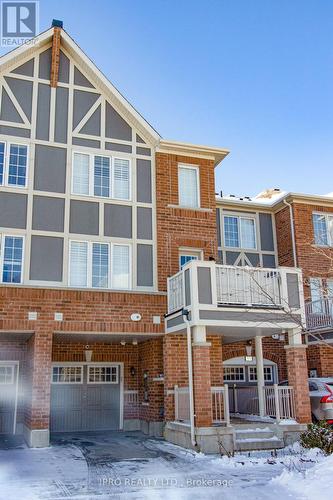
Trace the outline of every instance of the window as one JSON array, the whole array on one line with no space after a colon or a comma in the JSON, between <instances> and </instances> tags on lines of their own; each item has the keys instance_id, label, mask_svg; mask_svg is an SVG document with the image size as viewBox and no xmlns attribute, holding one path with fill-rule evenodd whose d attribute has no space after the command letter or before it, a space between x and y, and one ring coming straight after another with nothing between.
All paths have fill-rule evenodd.
<instances>
[{"instance_id":1,"label":"window","mask_svg":"<svg viewBox=\"0 0 333 500\"><path fill-rule=\"evenodd\" d=\"M1 250L0 254L1 270L1 279L3 283L21 283L22 279L23 255L23 251L24 241L23 237L17 236L3 236Z\"/></svg>"},{"instance_id":2,"label":"window","mask_svg":"<svg viewBox=\"0 0 333 500\"><path fill-rule=\"evenodd\" d=\"M73 164L73 184L72 189L74 194L89 195L89 155L86 154L74 153Z\"/></svg>"},{"instance_id":3,"label":"window","mask_svg":"<svg viewBox=\"0 0 333 500\"><path fill-rule=\"evenodd\" d=\"M98 156L94 156L94 195L97 196L110 197L110 158Z\"/></svg>"},{"instance_id":4,"label":"window","mask_svg":"<svg viewBox=\"0 0 333 500\"><path fill-rule=\"evenodd\" d=\"M256 249L256 231L255 220L252 218L236 216L224 216L223 220L224 222L224 238L226 247L252 249Z\"/></svg>"},{"instance_id":5,"label":"window","mask_svg":"<svg viewBox=\"0 0 333 500\"><path fill-rule=\"evenodd\" d=\"M0 385L10 385L14 383L14 367L9 365L0 365Z\"/></svg>"},{"instance_id":6,"label":"window","mask_svg":"<svg viewBox=\"0 0 333 500\"><path fill-rule=\"evenodd\" d=\"M239 381L245 381L245 371L244 367L239 366L239 367L235 366L231 366L229 367L225 367L223 368L224 372L224 381L236 382Z\"/></svg>"},{"instance_id":7,"label":"window","mask_svg":"<svg viewBox=\"0 0 333 500\"><path fill-rule=\"evenodd\" d=\"M118 159L114 159L113 178L113 198L119 199L126 200L130 199L130 192L129 188L130 184L129 179L129 160L124 160Z\"/></svg>"},{"instance_id":8,"label":"window","mask_svg":"<svg viewBox=\"0 0 333 500\"><path fill-rule=\"evenodd\" d=\"M53 366L52 371L52 384L64 384L68 383L70 384L74 383L75 384L79 384L83 382L83 366Z\"/></svg>"},{"instance_id":9,"label":"window","mask_svg":"<svg viewBox=\"0 0 333 500\"><path fill-rule=\"evenodd\" d=\"M113 245L112 266L112 287L118 289L125 289L130 288L130 249L128 245L120 245L116 244L118 245Z\"/></svg>"},{"instance_id":10,"label":"window","mask_svg":"<svg viewBox=\"0 0 333 500\"><path fill-rule=\"evenodd\" d=\"M321 246L333 246L333 214L321 214L313 213L313 220L314 236L315 244Z\"/></svg>"},{"instance_id":11,"label":"window","mask_svg":"<svg viewBox=\"0 0 333 500\"><path fill-rule=\"evenodd\" d=\"M70 278L69 282L70 286L77 287L87 287L88 268L87 270L88 246L88 242L80 242L72 241L70 247Z\"/></svg>"},{"instance_id":12,"label":"window","mask_svg":"<svg viewBox=\"0 0 333 500\"><path fill-rule=\"evenodd\" d=\"M19 187L26 187L27 181L28 150L27 145L0 142L0 185L14 186Z\"/></svg>"},{"instance_id":13,"label":"window","mask_svg":"<svg viewBox=\"0 0 333 500\"><path fill-rule=\"evenodd\" d=\"M88 383L92 384L95 383L101 383L118 384L119 380L118 372L119 372L118 366L88 366Z\"/></svg>"},{"instance_id":14,"label":"window","mask_svg":"<svg viewBox=\"0 0 333 500\"><path fill-rule=\"evenodd\" d=\"M311 277L309 280L311 296L312 308L312 313L317 314L328 312L327 309L330 308L330 303L325 299L333 297L333 280L315 277Z\"/></svg>"},{"instance_id":15,"label":"window","mask_svg":"<svg viewBox=\"0 0 333 500\"><path fill-rule=\"evenodd\" d=\"M122 159L97 155L85 154L76 152L73 156L72 193L80 195L105 197L106 198L113 198L123 200L130 200L130 161L126 159Z\"/></svg>"},{"instance_id":16,"label":"window","mask_svg":"<svg viewBox=\"0 0 333 500\"><path fill-rule=\"evenodd\" d=\"M109 262L109 245L107 244L93 243L92 268L92 287L107 288L108 286Z\"/></svg>"},{"instance_id":17,"label":"window","mask_svg":"<svg viewBox=\"0 0 333 500\"><path fill-rule=\"evenodd\" d=\"M197 208L200 206L199 185L199 171L198 167L183 166L179 166L178 171L178 178L179 200L179 205L185 207L193 208Z\"/></svg>"},{"instance_id":18,"label":"window","mask_svg":"<svg viewBox=\"0 0 333 500\"><path fill-rule=\"evenodd\" d=\"M183 249L185 250L180 250L179 255L179 263L180 269L182 269L184 265L188 262L192 260L201 260L202 258L202 251L200 250L191 250Z\"/></svg>"},{"instance_id":19,"label":"window","mask_svg":"<svg viewBox=\"0 0 333 500\"><path fill-rule=\"evenodd\" d=\"M273 381L273 367L271 366L264 366L264 381L271 382ZM249 381L257 381L257 370L256 366L249 366L248 369Z\"/></svg>"},{"instance_id":20,"label":"window","mask_svg":"<svg viewBox=\"0 0 333 500\"><path fill-rule=\"evenodd\" d=\"M130 266L131 253L130 250L130 245L125 245L104 243L77 241L70 241L70 253L69 286L76 287L109 288L112 282L112 288L123 289L131 289Z\"/></svg>"}]
</instances>

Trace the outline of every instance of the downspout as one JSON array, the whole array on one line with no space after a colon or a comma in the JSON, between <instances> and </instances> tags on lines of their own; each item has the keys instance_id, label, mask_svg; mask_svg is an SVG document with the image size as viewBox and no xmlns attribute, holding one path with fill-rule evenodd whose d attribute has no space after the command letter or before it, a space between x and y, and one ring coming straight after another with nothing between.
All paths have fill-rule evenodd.
<instances>
[{"instance_id":1,"label":"downspout","mask_svg":"<svg viewBox=\"0 0 333 500\"><path fill-rule=\"evenodd\" d=\"M297 267L297 260L296 247L295 238L294 221L292 205L284 199L283 198L283 203L287 206L289 207L290 220L291 226L291 233L292 243L293 257L294 267Z\"/></svg>"},{"instance_id":2,"label":"downspout","mask_svg":"<svg viewBox=\"0 0 333 500\"><path fill-rule=\"evenodd\" d=\"M190 420L190 428L191 442L194 447L197 445L195 437L194 412L194 403L193 380L193 373L192 350L192 346L191 329L190 324L188 320L189 311L183 308L182 314L184 321L186 325L187 335L187 349L188 369L189 391Z\"/></svg>"}]
</instances>

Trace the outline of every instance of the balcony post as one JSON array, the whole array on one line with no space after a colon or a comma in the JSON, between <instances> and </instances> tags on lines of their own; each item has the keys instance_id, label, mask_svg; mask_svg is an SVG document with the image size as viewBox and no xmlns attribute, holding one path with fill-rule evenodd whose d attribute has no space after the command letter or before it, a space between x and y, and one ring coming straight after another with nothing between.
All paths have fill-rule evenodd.
<instances>
[{"instance_id":1,"label":"balcony post","mask_svg":"<svg viewBox=\"0 0 333 500\"><path fill-rule=\"evenodd\" d=\"M265 414L265 409L264 388L263 390L264 384L264 370L263 359L262 340L262 336L255 336L255 351L256 357L257 379L258 394L259 410L259 415L263 417Z\"/></svg>"}]
</instances>

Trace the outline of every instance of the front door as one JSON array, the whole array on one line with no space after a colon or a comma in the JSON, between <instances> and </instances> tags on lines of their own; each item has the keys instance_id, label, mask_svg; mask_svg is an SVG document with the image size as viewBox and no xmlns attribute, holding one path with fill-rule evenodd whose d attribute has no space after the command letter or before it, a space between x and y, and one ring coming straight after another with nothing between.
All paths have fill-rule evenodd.
<instances>
[{"instance_id":1,"label":"front door","mask_svg":"<svg viewBox=\"0 0 333 500\"><path fill-rule=\"evenodd\" d=\"M17 389L18 363L2 362L0 364L0 434L10 434L15 433L14 426L15 428L16 411Z\"/></svg>"},{"instance_id":2,"label":"front door","mask_svg":"<svg viewBox=\"0 0 333 500\"><path fill-rule=\"evenodd\" d=\"M120 413L121 375L120 365L107 363L75 364L65 363L67 364L54 364L52 368L51 393L51 408L50 429L54 432L112 430L119 430L121 426Z\"/></svg>"}]
</instances>

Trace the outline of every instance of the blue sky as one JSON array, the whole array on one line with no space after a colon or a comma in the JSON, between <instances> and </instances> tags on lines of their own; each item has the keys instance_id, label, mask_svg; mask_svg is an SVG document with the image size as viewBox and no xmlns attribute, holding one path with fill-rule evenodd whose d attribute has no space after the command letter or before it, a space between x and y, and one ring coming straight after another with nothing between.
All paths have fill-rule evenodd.
<instances>
[{"instance_id":1,"label":"blue sky","mask_svg":"<svg viewBox=\"0 0 333 500\"><path fill-rule=\"evenodd\" d=\"M267 187L278 187L293 191L324 194L333 190L333 2L329 0L168 0L97 0L93 2L74 0L40 1L40 30L48 29L53 18L63 20L65 28L96 64L164 138L228 148L232 154L217 168L216 188L228 194L252 195Z\"/></svg>"}]
</instances>

